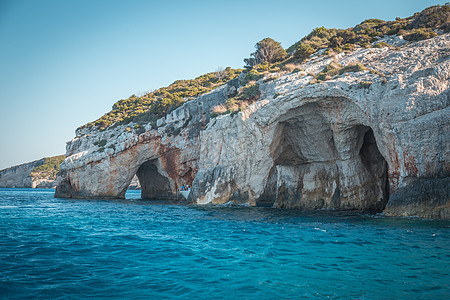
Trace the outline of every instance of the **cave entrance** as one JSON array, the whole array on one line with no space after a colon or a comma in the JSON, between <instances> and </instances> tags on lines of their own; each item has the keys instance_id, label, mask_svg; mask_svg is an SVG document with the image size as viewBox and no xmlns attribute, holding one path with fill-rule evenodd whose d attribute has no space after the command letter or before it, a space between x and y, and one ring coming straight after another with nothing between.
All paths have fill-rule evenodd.
<instances>
[{"instance_id":1,"label":"cave entrance","mask_svg":"<svg viewBox=\"0 0 450 300\"><path fill-rule=\"evenodd\" d=\"M140 166L136 173L138 179L141 187L141 199L169 199L176 198L172 190L169 178L162 173L164 173L161 169L160 164L158 159L154 159L145 162Z\"/></svg>"},{"instance_id":2,"label":"cave entrance","mask_svg":"<svg viewBox=\"0 0 450 300\"><path fill-rule=\"evenodd\" d=\"M277 124L270 150L273 161L273 165L269 172L263 193L256 201L256 206L272 206L282 208L295 208L307 210L323 209L340 210L354 210L378 212L384 209L389 198L388 171L388 166L378 147L373 130L369 127L361 124L347 125L334 124L323 114L318 106L314 104L304 105L301 110L294 110L290 112Z\"/></svg>"},{"instance_id":3,"label":"cave entrance","mask_svg":"<svg viewBox=\"0 0 450 300\"><path fill-rule=\"evenodd\" d=\"M296 208L308 210L327 208L331 206L330 202L332 198L338 178L338 172L336 164L337 155L333 131L328 120L322 115L320 106L315 102L290 111L280 119L275 129L273 138L270 148L270 154L273 160L273 165L269 173L266 185L262 194L256 202L256 206L273 206L281 208Z\"/></svg>"},{"instance_id":4,"label":"cave entrance","mask_svg":"<svg viewBox=\"0 0 450 300\"><path fill-rule=\"evenodd\" d=\"M361 142L361 145L358 153L366 172L370 177L367 194L368 208L374 211L381 212L385 207L389 198L388 166L386 161L380 152L377 145L373 130L367 126L359 125L356 130Z\"/></svg>"}]
</instances>

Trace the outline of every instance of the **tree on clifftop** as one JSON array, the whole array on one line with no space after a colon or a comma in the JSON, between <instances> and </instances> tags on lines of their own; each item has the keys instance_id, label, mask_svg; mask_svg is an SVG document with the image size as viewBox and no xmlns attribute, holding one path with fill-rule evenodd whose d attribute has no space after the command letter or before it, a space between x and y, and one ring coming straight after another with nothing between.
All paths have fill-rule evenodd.
<instances>
[{"instance_id":1,"label":"tree on clifftop","mask_svg":"<svg viewBox=\"0 0 450 300\"><path fill-rule=\"evenodd\" d=\"M251 53L250 58L243 59L246 65L245 68L251 68L256 65L262 63L266 62L271 63L282 60L287 56L286 52L280 44L280 43L270 38L265 38L257 43L255 46L256 50L255 52Z\"/></svg>"}]
</instances>

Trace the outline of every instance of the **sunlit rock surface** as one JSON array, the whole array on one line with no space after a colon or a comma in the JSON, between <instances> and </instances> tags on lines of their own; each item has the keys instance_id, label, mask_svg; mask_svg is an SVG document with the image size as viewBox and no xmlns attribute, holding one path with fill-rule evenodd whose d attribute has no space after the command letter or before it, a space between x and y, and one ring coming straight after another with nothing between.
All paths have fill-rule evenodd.
<instances>
[{"instance_id":1,"label":"sunlit rock surface","mask_svg":"<svg viewBox=\"0 0 450 300\"><path fill-rule=\"evenodd\" d=\"M184 184L192 184L191 202L200 204L241 203L257 206L272 206L282 208L350 210L383 212L388 215L450 218L449 183L449 100L450 50L449 33L427 40L407 44L399 37L385 39L395 47L357 49L351 53L342 53L333 58L316 55L301 66L304 71L277 75L273 81L263 77L260 82L261 99L240 113L209 118L211 107L224 102L238 87L236 80L211 92L188 102L157 123L159 127L155 130L148 124L144 133L135 132L133 124L119 126L100 132L86 129L67 144L67 158L61 166L60 184L55 192L57 197L82 197L122 198L133 177L138 175L144 198L178 198L177 189ZM313 77L332 61L345 65L361 62L368 70L354 73L347 73L319 83L314 83ZM93 144L106 139L103 149Z\"/></svg>"}]
</instances>

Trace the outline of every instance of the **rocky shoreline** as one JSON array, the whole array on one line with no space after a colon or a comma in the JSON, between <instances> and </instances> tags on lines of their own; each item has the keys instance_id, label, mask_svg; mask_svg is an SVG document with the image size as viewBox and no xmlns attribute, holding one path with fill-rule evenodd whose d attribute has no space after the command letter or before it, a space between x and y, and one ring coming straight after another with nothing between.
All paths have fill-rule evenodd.
<instances>
[{"instance_id":1,"label":"rocky shoreline","mask_svg":"<svg viewBox=\"0 0 450 300\"><path fill-rule=\"evenodd\" d=\"M449 115L450 34L442 34L431 39L407 43L400 37L394 36L379 40L388 46L376 48L358 48L351 52L330 57L319 52L302 64L300 72L271 74L257 81L261 95L259 100L240 112L216 116L210 114L211 110L241 89L240 81L243 75L212 91L189 101L165 117L158 120L156 130L150 123L138 132L132 124L114 126L102 131L88 128L77 130L75 139L67 143L66 159L62 165L55 197L92 198L123 198L132 179L136 174L142 186L142 198L171 199L182 184L192 184L191 202L200 204L245 203L255 206L269 206L285 208L374 211L394 216L418 216L428 218L450 218L449 183ZM364 65L364 70L342 74L321 82L315 80L316 75L333 62L343 66L358 64ZM100 141L105 141L102 149L95 145Z\"/></svg>"},{"instance_id":2,"label":"rocky shoreline","mask_svg":"<svg viewBox=\"0 0 450 300\"><path fill-rule=\"evenodd\" d=\"M43 166L48 158L42 158L42 159L0 170L0 188L56 188L57 184L56 178L51 178L54 176L48 176L48 174L41 174L38 172L34 172L38 167Z\"/></svg>"}]
</instances>

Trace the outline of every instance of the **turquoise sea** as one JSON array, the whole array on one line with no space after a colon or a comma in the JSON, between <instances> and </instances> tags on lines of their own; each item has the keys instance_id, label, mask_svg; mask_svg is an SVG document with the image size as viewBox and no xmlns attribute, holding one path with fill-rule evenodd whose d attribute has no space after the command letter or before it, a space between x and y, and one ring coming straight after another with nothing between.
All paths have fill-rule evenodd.
<instances>
[{"instance_id":1,"label":"turquoise sea","mask_svg":"<svg viewBox=\"0 0 450 300\"><path fill-rule=\"evenodd\" d=\"M53 198L53 190L13 189L0 189L0 299L67 299L90 298L149 299L171 298L192 299L450 299L450 222L409 218L388 218L378 215L365 215L350 213L317 212L311 213L264 208L221 206L189 206L159 201L139 200L140 191L127 192L127 200L82 200Z\"/></svg>"}]
</instances>

